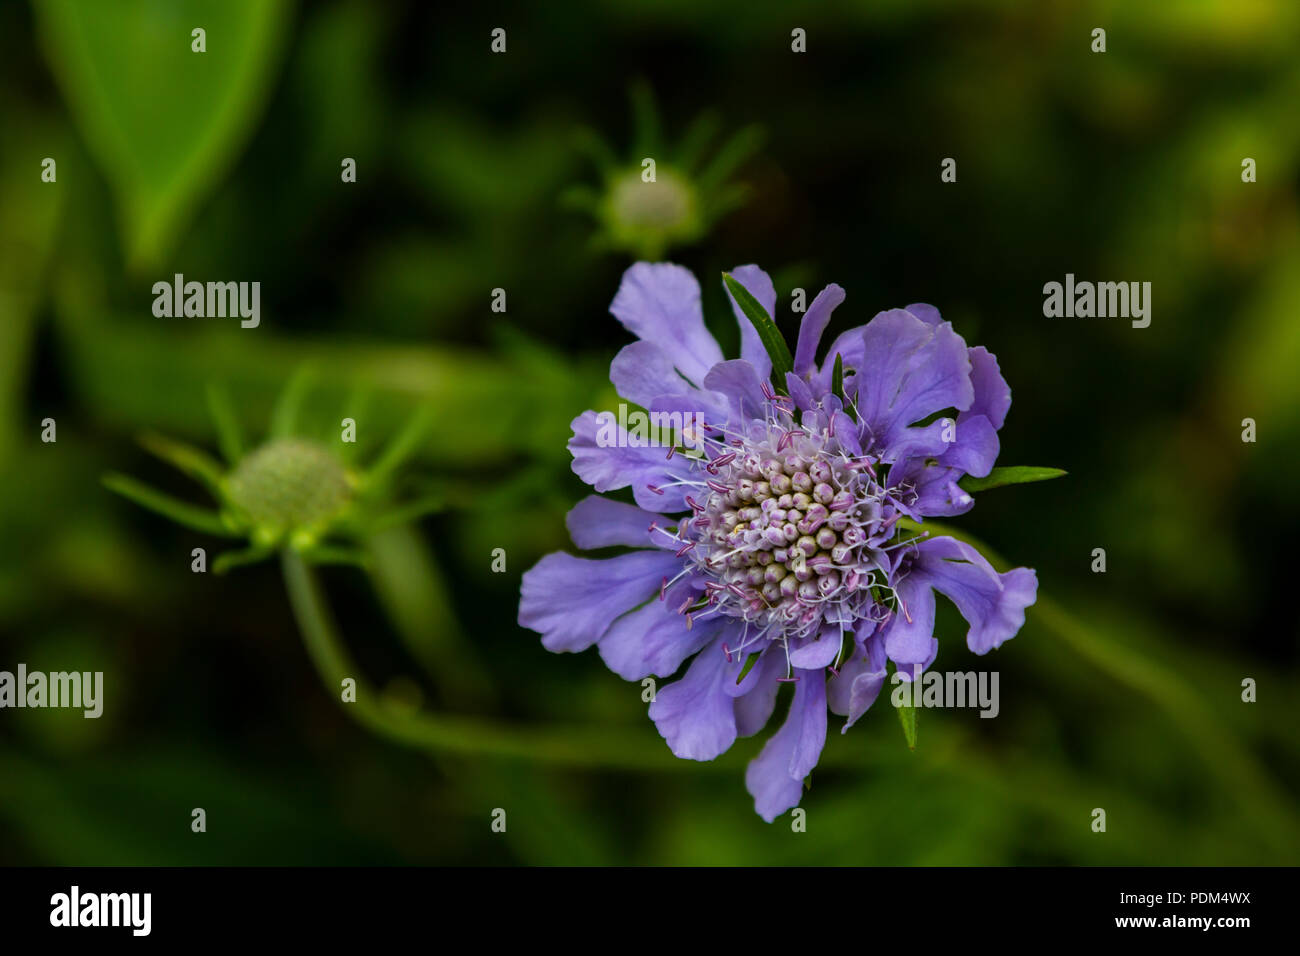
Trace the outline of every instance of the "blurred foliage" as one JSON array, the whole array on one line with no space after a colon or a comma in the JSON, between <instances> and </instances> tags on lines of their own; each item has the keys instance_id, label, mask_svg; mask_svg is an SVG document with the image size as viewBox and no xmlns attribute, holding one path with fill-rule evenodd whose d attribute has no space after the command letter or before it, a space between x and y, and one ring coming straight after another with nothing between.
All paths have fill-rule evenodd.
<instances>
[{"instance_id":1,"label":"blurred foliage","mask_svg":"<svg viewBox=\"0 0 1300 956\"><path fill-rule=\"evenodd\" d=\"M1300 176L1300 8L1284 0L1012 5L994 0L848 0L794 13L787 5L590 0L560 7L483 10L409 3L34 0L1 5L0 329L0 668L104 670L107 707L99 722L61 711L0 711L0 860L10 863L1226 863L1300 863L1297 628L1289 546L1300 522L1290 477L1300 442L1300 241L1296 202ZM949 607L939 616L940 668L1000 670L1002 714L921 710L914 754L885 706L830 741L812 781L806 834L755 817L741 775L762 740L745 740L712 765L674 760L645 716L639 688L608 673L595 655L553 656L515 625L519 575L546 551L568 547L562 516L583 491L567 465L568 422L583 409L609 407L608 362L628 336L606 313L626 260L560 198L591 183L580 130L640 149L626 93L644 79L660 130L684 131L703 112L728 131L763 127L767 141L725 178L747 198L672 255L702 278L706 315L733 355L736 333L717 275L751 261L773 272L789 337L789 290L839 281L850 293L830 335L904 302L928 301L999 358L1016 400L1002 437L1003 461L1060 464L1069 478L990 493L954 525L1040 575L1042 597L1019 638L976 662ZM135 474L187 501L194 491L133 444L148 429L215 445L204 385L222 382L247 432L267 421L283 383L305 361L321 376L302 414L322 429L356 401L360 458L373 457L419 404L439 409L418 463L448 493L448 511L373 537L371 575L340 567L321 575L341 639L378 695L378 719L423 708L406 746L353 723L315 673L276 570L258 566L224 577L189 573L190 548L214 543L116 499L97 484L106 470ZM1070 271L1082 279L1152 281L1153 323L1043 319L1041 287ZM262 282L262 324L153 317L151 284L172 277ZM193 806L208 809L209 834L189 832ZM943 157L958 159L958 182L938 181ZM58 443L38 441L44 417L58 419ZM488 51L495 26L508 29L508 53ZM40 182L42 158L57 158L58 183ZM789 52L793 27L807 30L808 53ZM1107 574L1089 572L1094 547L1107 548ZM1258 703L1240 702L1243 678L1259 681ZM1107 29L1108 53L1089 52L1095 26ZM1092 808L1107 809L1107 834L1090 831ZM507 809L508 833L490 832L493 808ZM1240 181L1244 156L1258 161L1258 183ZM340 182L342 158L357 160L357 183ZM1245 417L1258 421L1258 443L1239 440ZM207 29L207 53L189 52L196 26ZM490 311L494 288L507 290L507 312ZM490 570L495 547L507 549L506 573Z\"/></svg>"},{"instance_id":2,"label":"blurred foliage","mask_svg":"<svg viewBox=\"0 0 1300 956\"><path fill-rule=\"evenodd\" d=\"M112 184L122 220L123 243L129 260L141 268L156 266L183 226L190 207L223 173L259 116L278 62L289 0L191 0L184 4L145 0L107 5L77 0L37 0L34 6L53 73L86 141ZM213 38L207 51L207 36L196 36L186 45L177 39L197 28Z\"/></svg>"},{"instance_id":3,"label":"blurred foliage","mask_svg":"<svg viewBox=\"0 0 1300 956\"><path fill-rule=\"evenodd\" d=\"M595 130L581 128L576 143L594 161L601 178L600 189L575 185L562 196L564 205L589 213L600 227L592 237L592 248L621 251L641 260L660 261L668 249L697 243L722 216L743 204L748 191L743 184L728 182L729 175L755 151L763 138L759 126L746 127L716 145L719 120L714 112L701 113L674 145L666 140L651 89L642 79L632 85L630 95L634 129L631 157L626 161L617 160L613 149Z\"/></svg>"}]
</instances>

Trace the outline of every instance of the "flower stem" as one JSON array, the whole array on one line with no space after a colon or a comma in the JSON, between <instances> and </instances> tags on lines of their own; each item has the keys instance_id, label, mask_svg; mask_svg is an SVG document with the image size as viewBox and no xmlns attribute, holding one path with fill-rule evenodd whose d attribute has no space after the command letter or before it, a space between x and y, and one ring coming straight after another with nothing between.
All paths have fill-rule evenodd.
<instances>
[{"instance_id":1,"label":"flower stem","mask_svg":"<svg viewBox=\"0 0 1300 956\"><path fill-rule=\"evenodd\" d=\"M647 735L612 732L607 728L595 734L584 728L556 727L546 731L504 725L477 718L410 712L388 707L363 676L340 637L314 570L296 552L286 548L281 554L282 569L291 606L308 653L329 694L336 695L351 716L368 729L395 742L439 753L491 755L565 765L656 771L668 769L697 770L700 764L676 759L661 742ZM356 683L356 702L342 702L342 682L351 677ZM733 761L714 762L719 770L731 770Z\"/></svg>"}]
</instances>

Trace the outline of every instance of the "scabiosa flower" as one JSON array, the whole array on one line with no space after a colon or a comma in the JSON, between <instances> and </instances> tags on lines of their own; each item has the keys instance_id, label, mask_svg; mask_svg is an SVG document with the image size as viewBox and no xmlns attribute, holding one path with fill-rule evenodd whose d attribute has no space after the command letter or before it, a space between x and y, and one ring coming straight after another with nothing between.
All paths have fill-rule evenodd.
<instances>
[{"instance_id":1,"label":"scabiosa flower","mask_svg":"<svg viewBox=\"0 0 1300 956\"><path fill-rule=\"evenodd\" d=\"M917 530L926 517L962 514L974 504L961 479L989 475L999 451L998 433L1011 401L995 358L982 347L969 347L929 304L890 310L837 337L819 365L818 342L845 292L833 283L820 292L803 317L795 355L767 341L735 294L729 293L741 330L741 359L726 360L703 322L698 282L677 265L638 263L626 271L610 312L640 340L623 348L611 364L611 380L621 396L655 413L703 423L703 435L683 434L685 448L646 445L620 429L611 443L607 422L589 410L573 421L573 471L600 493L630 488L635 505L594 494L572 509L566 522L577 548L631 547L619 556L595 560L559 553L546 556L523 577L518 623L539 632L549 651L580 651L594 645L611 670L628 680L672 676L690 659L682 678L658 691L649 714L676 756L709 761L767 725L783 683L794 685L786 721L749 765L745 779L758 813L768 822L796 805L825 742L828 708L852 726L873 703L887 678L889 662L910 681L936 659L935 591L949 598L969 623L968 647L982 655L1017 634L1036 595L1036 572L1022 567L1000 575L972 546ZM777 296L769 276L753 265L732 272L740 296L772 316Z\"/></svg>"}]
</instances>

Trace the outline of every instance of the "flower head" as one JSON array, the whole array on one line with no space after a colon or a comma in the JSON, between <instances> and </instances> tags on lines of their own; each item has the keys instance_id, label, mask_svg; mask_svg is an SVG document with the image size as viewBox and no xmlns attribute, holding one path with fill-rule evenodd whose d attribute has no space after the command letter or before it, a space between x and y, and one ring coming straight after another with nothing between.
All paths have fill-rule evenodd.
<instances>
[{"instance_id":1,"label":"flower head","mask_svg":"<svg viewBox=\"0 0 1300 956\"><path fill-rule=\"evenodd\" d=\"M572 539L581 550L623 545L632 551L599 561L551 553L524 575L519 617L552 651L579 651L594 645L610 668L628 680L671 676L690 658L682 678L658 691L649 713L676 756L707 761L767 725L783 682L795 687L786 721L750 765L745 779L759 814L769 821L796 805L824 744L828 708L852 725L870 707L887 678L889 661L909 681L936 659L935 591L947 596L967 620L970 650L983 655L1017 633L1036 594L1036 574L1025 567L999 574L973 547L949 537L931 537L922 527L925 517L958 515L974 505L961 479L989 475L999 451L998 433L1010 404L1010 392L991 353L966 343L931 305L889 310L837 337L819 364L819 339L845 292L832 283L807 308L787 374L772 376L773 359L734 294L731 301L741 328L741 359L727 360L703 323L698 282L677 265L638 263L626 272L610 311L639 340L623 348L611 364L611 380L622 396L648 410L652 420L680 424L676 438L657 446L589 411L573 421L573 470L599 493L630 488L635 505L593 494L567 516ZM753 265L731 273L755 304L772 316L777 296L769 276Z\"/></svg>"},{"instance_id":2,"label":"flower head","mask_svg":"<svg viewBox=\"0 0 1300 956\"><path fill-rule=\"evenodd\" d=\"M696 119L677 142L670 142L663 134L653 95L648 85L638 81L630 91L635 133L631 156L622 160L594 131L582 130L578 143L598 165L602 181L599 190L580 185L565 192L564 203L589 214L598 224L593 242L596 247L628 252L646 260L658 260L670 248L689 245L700 240L717 221L743 203L748 193L742 184L728 182L732 172L758 148L762 135L757 127L742 128L709 150L717 135L718 119L707 112Z\"/></svg>"},{"instance_id":3,"label":"flower head","mask_svg":"<svg viewBox=\"0 0 1300 956\"><path fill-rule=\"evenodd\" d=\"M436 494L402 505L392 502L394 472L416 448L432 417L427 407L416 413L371 467L358 470L351 461L351 443L294 434L299 409L310 375L304 370L289 383L278 402L270 436L259 446L246 452L229 399L219 387L208 386L209 403L221 442L224 464L201 449L153 433L141 436L141 444L150 452L201 482L219 505L215 511L180 501L124 475L113 473L104 477L106 487L184 526L216 536L246 540L246 547L219 554L212 566L216 573L259 561L287 548L313 563L366 564L366 552L351 545L377 529L442 508L442 496Z\"/></svg>"}]
</instances>

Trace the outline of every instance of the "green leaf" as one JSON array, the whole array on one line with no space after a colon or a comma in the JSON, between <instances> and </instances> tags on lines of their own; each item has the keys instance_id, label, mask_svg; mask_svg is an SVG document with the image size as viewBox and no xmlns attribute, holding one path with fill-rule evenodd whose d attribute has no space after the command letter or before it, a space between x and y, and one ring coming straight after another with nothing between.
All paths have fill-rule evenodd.
<instances>
[{"instance_id":1,"label":"green leaf","mask_svg":"<svg viewBox=\"0 0 1300 956\"><path fill-rule=\"evenodd\" d=\"M917 727L916 710L910 703L896 708L909 749L915 751L917 740Z\"/></svg>"},{"instance_id":2,"label":"green leaf","mask_svg":"<svg viewBox=\"0 0 1300 956\"><path fill-rule=\"evenodd\" d=\"M959 480L958 485L968 493L972 493L1008 485L1043 481L1063 476L1068 473L1061 469L1045 467L1025 466L995 467L987 477L979 478L968 475Z\"/></svg>"},{"instance_id":3,"label":"green leaf","mask_svg":"<svg viewBox=\"0 0 1300 956\"><path fill-rule=\"evenodd\" d=\"M284 0L120 0L111 4L93 0L36 0L33 4L46 57L72 114L116 194L127 259L135 270L155 267L166 259L198 202L228 172L269 97L292 5ZM205 52L192 52L192 29L205 29Z\"/></svg>"},{"instance_id":4,"label":"green leaf","mask_svg":"<svg viewBox=\"0 0 1300 956\"><path fill-rule=\"evenodd\" d=\"M723 281L737 305L758 332L760 339L772 362L771 380L778 394L786 394L786 374L793 370L793 359L786 343L775 323L763 307L749 292L746 288L729 274L724 272Z\"/></svg>"},{"instance_id":5,"label":"green leaf","mask_svg":"<svg viewBox=\"0 0 1300 956\"><path fill-rule=\"evenodd\" d=\"M28 143L41 143L42 156L63 157L69 155L70 130L48 110L27 110L21 98L7 97L4 104L6 148L0 162L0 246L5 250L0 259L0 468L26 437L26 390L32 369L41 302L49 279L46 264L55 245L69 190L56 188L30 188ZM61 157L58 162L60 174L71 168Z\"/></svg>"}]
</instances>

